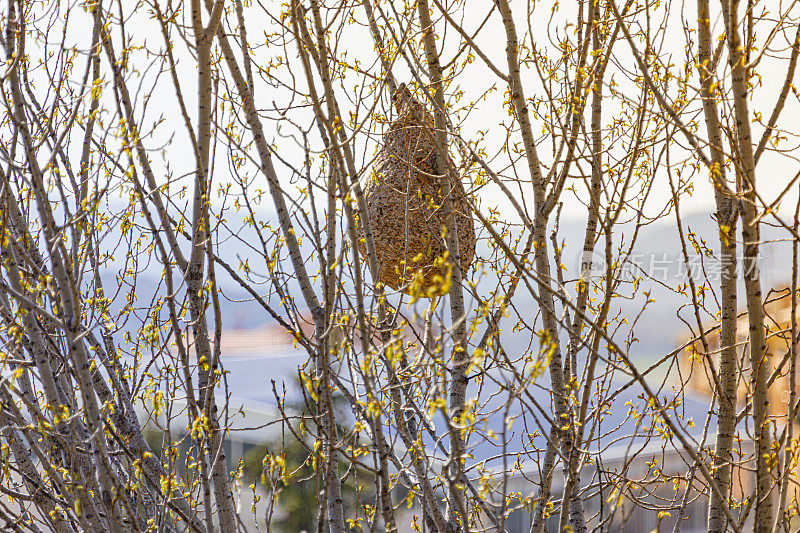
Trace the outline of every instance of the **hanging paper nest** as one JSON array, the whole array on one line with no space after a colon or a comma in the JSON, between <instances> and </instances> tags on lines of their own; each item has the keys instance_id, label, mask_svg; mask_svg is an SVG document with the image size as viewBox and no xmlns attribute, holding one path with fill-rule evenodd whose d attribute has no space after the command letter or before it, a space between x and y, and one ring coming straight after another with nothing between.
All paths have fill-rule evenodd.
<instances>
[{"instance_id":1,"label":"hanging paper nest","mask_svg":"<svg viewBox=\"0 0 800 533\"><path fill-rule=\"evenodd\" d=\"M452 265L445 246L447 205L445 201L445 173L437 168L433 118L403 84L391 98L400 115L389 126L364 191L377 257L379 280L386 286L420 297L446 293L449 289L449 279ZM460 180L450 180L450 205L453 211L458 238L461 271L466 273L474 257L476 236L466 193ZM366 255L365 243L360 240L359 247L362 255Z\"/></svg>"}]
</instances>

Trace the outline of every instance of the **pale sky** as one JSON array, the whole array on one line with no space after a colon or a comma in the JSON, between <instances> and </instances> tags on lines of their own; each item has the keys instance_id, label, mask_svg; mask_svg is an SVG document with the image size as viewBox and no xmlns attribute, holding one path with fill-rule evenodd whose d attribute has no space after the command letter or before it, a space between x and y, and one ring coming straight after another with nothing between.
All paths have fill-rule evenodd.
<instances>
[{"instance_id":1,"label":"pale sky","mask_svg":"<svg viewBox=\"0 0 800 533\"><path fill-rule=\"evenodd\" d=\"M464 140L480 139L479 131L485 132L484 143L493 169L508 176L508 159L503 154L493 159L506 137L500 123L510 119L501 105L506 86L476 57L449 88L448 97L453 98L457 91L464 91L460 103L476 101L494 86L498 87L459 119ZM189 175L194 165L170 80L165 73L154 88L155 66L143 51L135 51L131 57L136 69L144 74L141 94L149 94L150 100L143 125L152 124L163 116L164 122L146 143L154 149L169 141L163 156L154 154L153 163L163 176L168 166L174 177ZM262 67L289 57L292 68L279 67L274 71L283 83L295 82L304 91L305 83L293 42L285 46L265 45L266 35L276 31L275 20L265 18L258 2L246 9L245 21L251 45L255 48L254 67ZM568 37L574 41L574 2L560 2L558 12L551 12L554 1L536 2L535 16L529 20L537 48L553 53L554 47L548 40ZM679 17L695 24L694 4L674 2L661 4L670 14L666 29L657 36L661 58L668 58L680 68L684 61L686 41ZM770 203L800 168L795 156L765 154L757 170L760 193ZM761 84L755 88L750 110L761 112L765 121L771 112L785 74L786 61L774 59L767 54L760 63ZM331 43L352 62L357 57L363 68L380 73L367 27L351 23L342 36ZM475 39L484 52L497 67L506 72L505 35L496 10ZM281 158L299 168L304 160L296 129L285 123L279 131L274 120L265 120L266 134L273 141ZM149 12L141 8L130 18L126 30L135 43L145 43L154 50L163 48L163 39ZM196 70L184 42L174 33L173 39L179 74L191 118L195 116L194 91ZM636 70L627 42L620 40L613 49L617 64L609 65L609 72L621 92L637 99L639 92L619 74L619 69ZM708 179L696 176L693 193L682 200L682 212L712 212L714 208L713 194ZM258 107L264 110L289 104L291 97L288 89L263 83L256 72ZM480 190L477 196L482 209L495 206L512 221L517 218L509 203L493 185ZM356 109L350 101L357 90L369 81L369 77L348 73L348 87L337 86L337 94L344 113ZM472 34L493 4L487 0L472 0L461 24ZM362 130L356 138L357 156L369 161L383 125L369 123L370 137ZM663 207L670 194L664 169L657 175L650 201L654 212ZM800 121L800 107L795 96L790 94L780 124L794 129ZM531 68L522 71L526 95L531 99L540 97L544 92L535 70ZM452 29L442 34L442 25L436 27L445 46L441 61L447 64L461 38ZM225 184L230 176L225 148L220 143L216 156L216 184ZM584 218L586 211L567 190L562 198L565 203L562 216ZM528 33L524 2L512 2L521 41ZM308 128L311 116L307 108L291 110L286 116ZM549 137L539 144L539 157L548 166L552 157ZM275 159L282 184L291 192L289 169ZM528 206L532 202L529 184L523 184L514 191ZM398 81L411 81L401 58L396 64L394 73ZM672 156L673 164L682 157L677 144L686 145L685 139L678 133ZM612 120L616 112L615 103L608 99L603 122ZM785 36L778 36L774 42L782 58L787 56ZM784 199L782 212L792 213L796 191ZM283 7L279 1L264 1L265 5L275 17ZM92 27L90 14L74 12L71 16L80 18L87 30ZM316 127L311 127L310 140L315 151L320 149ZM385 90L377 110L389 114L387 94ZM718 17L712 21L715 37L723 30ZM575 181L576 193L585 199L587 195L584 186ZM543 123L534 115L534 132L541 133ZM517 173L527 180L524 165L517 162ZM366 21L363 11L359 7L354 13L360 22ZM763 128L754 123L754 136L759 139ZM79 42L87 42L89 31L74 38ZM265 198L264 213L271 213L271 201ZM613 152L618 146L613 139L605 144ZM229 27L237 19L232 11L227 17ZM374 95L367 95L366 107L374 103ZM790 136L784 147L798 142ZM358 113L365 117L363 104ZM213 203L220 204L220 198L212 198ZM705 137L703 126L698 134ZM275 112L265 111L274 118Z\"/></svg>"}]
</instances>

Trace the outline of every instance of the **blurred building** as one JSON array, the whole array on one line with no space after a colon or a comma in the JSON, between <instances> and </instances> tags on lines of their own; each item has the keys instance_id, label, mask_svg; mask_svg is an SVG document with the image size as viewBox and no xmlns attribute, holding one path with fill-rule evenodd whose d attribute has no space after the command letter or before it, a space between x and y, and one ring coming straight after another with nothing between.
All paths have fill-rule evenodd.
<instances>
[{"instance_id":1,"label":"blurred building","mask_svg":"<svg viewBox=\"0 0 800 533\"><path fill-rule=\"evenodd\" d=\"M771 416L777 426L785 426L790 396L790 383L791 303L789 288L771 292L767 297L764 308L766 314L765 321L767 352L770 374L768 378L769 387L768 392ZM714 387L714 380L708 366L709 361L713 362L714 368L718 369L720 356L718 324L712 324L705 333L708 352L704 350L702 341L698 340L681 353L681 375L686 387L710 398ZM737 345L739 378L737 386L738 408L744 407L750 394L749 324L746 310L741 310L737 322ZM800 386L800 380L796 379L796 386Z\"/></svg>"},{"instance_id":2,"label":"blurred building","mask_svg":"<svg viewBox=\"0 0 800 533\"><path fill-rule=\"evenodd\" d=\"M791 322L792 302L790 288L770 291L765 300L765 323L768 366L768 398L773 442L778 443L787 430L789 406L791 395ZM686 390L704 397L711 401L714 390L714 379L710 365L718 372L720 356L718 323L705 326L705 348L702 340L698 339L681 352L679 369L681 382ZM736 346L737 356L737 414L745 409L752 394L749 337L749 322L745 308L738 313ZM751 496L754 489L753 460L735 465L733 476L732 495L735 500L742 501ZM746 417L737 426L737 437L734 442L734 455L737 451L744 456L752 454L752 421L747 422ZM796 464L790 476L787 502L800 497L800 467ZM795 403L800 397L800 380L795 379ZM795 439L800 433L800 427L796 418L790 422L794 425ZM710 449L713 449L715 434L711 433ZM772 495L777 503L779 490L775 490ZM783 449L779 448L779 460L783 462ZM714 417L719 408L714 404Z\"/></svg>"}]
</instances>

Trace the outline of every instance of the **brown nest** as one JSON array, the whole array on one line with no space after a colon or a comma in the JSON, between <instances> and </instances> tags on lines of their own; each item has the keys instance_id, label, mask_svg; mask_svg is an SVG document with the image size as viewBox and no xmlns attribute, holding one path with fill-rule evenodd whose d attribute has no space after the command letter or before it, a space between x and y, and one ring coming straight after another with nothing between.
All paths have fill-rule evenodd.
<instances>
[{"instance_id":1,"label":"brown nest","mask_svg":"<svg viewBox=\"0 0 800 533\"><path fill-rule=\"evenodd\" d=\"M446 225L447 206L444 195L446 172L438 168L435 149L433 119L422 104L412 96L404 83L392 97L399 115L389 126L383 137L383 143L365 188L367 208L377 255L379 281L387 286L417 296L428 296L447 292L452 265L446 251L444 237ZM466 272L474 257L476 238L467 196L461 181L450 179L450 198L457 229L461 271ZM359 248L363 256L367 252L361 242Z\"/></svg>"}]
</instances>

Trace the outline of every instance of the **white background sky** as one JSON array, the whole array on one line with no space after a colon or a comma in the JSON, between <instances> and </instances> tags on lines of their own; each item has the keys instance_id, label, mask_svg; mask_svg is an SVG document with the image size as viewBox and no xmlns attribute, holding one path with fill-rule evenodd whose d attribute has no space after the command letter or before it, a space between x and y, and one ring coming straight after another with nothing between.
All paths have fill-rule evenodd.
<instances>
[{"instance_id":1,"label":"white background sky","mask_svg":"<svg viewBox=\"0 0 800 533\"><path fill-rule=\"evenodd\" d=\"M149 102L143 125L165 118L155 135L147 140L148 147L164 146L163 156L154 155L153 162L162 175L187 176L194 166L170 79L164 74L157 85L151 85L157 66L144 50L132 52L132 63L143 76L141 94L148 94ZM490 156L497 153L504 140L504 129L498 125L509 120L501 105L506 87L477 57L450 87L448 97L460 90L464 92L462 103L477 101L493 84L499 88L462 115L462 138L469 140L479 139L478 131L487 132L484 144ZM274 18L264 16L263 5L276 18L285 7L279 1L266 1L247 6L245 19L249 38L254 48L254 66L264 66L288 55L291 68L280 67L274 71L282 82L295 81L302 90L305 86L294 44L290 42L284 47L265 44L268 35L278 30ZM751 110L762 114L765 121L771 112L785 75L788 53L787 40L794 37L788 34L775 37L772 47L778 59L766 54L759 66L760 82L752 93ZM575 42L574 25L576 2L560 2L558 11L553 12L553 1L535 2L534 15L529 19L536 47L552 54L555 47L548 41L566 36ZM685 58L686 36L681 25L681 18L693 26L696 20L695 3L663 2L659 12L669 12L662 34L657 35L660 55L681 67ZM362 8L357 7L354 12L359 24L351 24L342 35L330 42L349 60L359 59L363 67L380 74ZM800 168L796 156L765 153L757 169L760 194L770 203ZM141 6L128 19L126 31L133 44L143 44L152 50L163 49L163 41L150 9ZM496 10L476 38L483 51L501 70L506 71L504 32ZM184 42L173 33L174 52L179 64L179 75L192 119L195 114L194 92L196 68ZM714 203L711 185L705 176L694 177L694 192L682 199L683 213L714 212ZM279 133L274 120L265 120L267 136L272 139L280 156L298 167L302 164L302 153L295 140L280 136L292 130L286 123ZM626 42L620 41L614 48L615 63L608 68L620 90L635 99L639 92L625 81L617 67L635 72L635 64ZM267 85L256 74L258 106L264 110L290 102L289 91ZM489 0L471 0L459 21L471 34L492 6ZM490 186L479 191L478 198L482 208L497 207L513 221L517 216L497 188ZM80 48L85 48L89 38L90 14L75 9L71 14L71 29L79 29L74 38ZM795 96L790 94L779 125L796 132L800 122L800 107ZM367 162L375 150L375 142L383 128L381 124L369 124L370 138L365 134L357 142L358 151ZM348 112L348 93L369 82L368 78L349 73L346 88L337 86L339 103ZM670 197L665 173L657 175L652 197L656 212ZM443 63L448 63L461 38L453 31L442 32L444 25L436 27L444 44ZM525 13L527 2L513 1L520 41L530 44ZM528 98L536 98L544 93L534 69L523 70L523 81ZM567 191L563 196L565 218L585 218L585 208ZM219 144L216 159L216 184L227 183L229 174L224 147ZM789 3L783 0L771 0L756 4L756 10L768 10L772 16L783 11ZM310 124L310 113L306 110L291 110L288 117L306 126ZM551 160L550 139L545 139L539 146L541 160L548 166ZM719 36L723 28L717 5L713 3L713 36ZM393 72L399 81L411 81L401 59ZM796 195L793 191L784 201L781 214L790 216ZM490 162L495 171L504 172L508 160L502 155ZM291 171L276 161L282 183L288 187ZM530 186L524 184L517 191L522 201L531 204ZM615 114L614 102L608 101L604 117L607 123ZM377 108L388 115L387 90ZM311 138L315 150L321 146L315 129L311 129ZM581 183L574 183L578 195L585 200L587 193ZM541 132L542 123L534 117L534 132ZM229 27L236 21L233 11L226 16ZM798 140L789 134L785 147L795 144ZM764 129L753 123L756 140ZM271 212L271 202L264 201L264 214ZM759 46L763 43L765 29L757 34ZM679 160L680 150L676 148L671 160ZM611 140L605 143L613 152L616 144ZM518 166L520 176L527 177L522 164ZM371 106L375 97L369 94L367 104ZM685 140L678 134L677 143L685 145ZM268 116L277 117L276 113L267 111Z\"/></svg>"}]
</instances>

